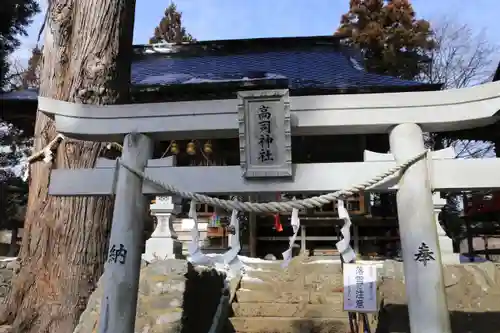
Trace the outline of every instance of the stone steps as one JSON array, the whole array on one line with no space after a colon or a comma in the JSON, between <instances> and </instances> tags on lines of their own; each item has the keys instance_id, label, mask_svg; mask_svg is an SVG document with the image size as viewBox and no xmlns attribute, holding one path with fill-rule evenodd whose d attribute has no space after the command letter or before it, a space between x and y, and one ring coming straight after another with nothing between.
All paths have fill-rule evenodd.
<instances>
[{"instance_id":1,"label":"stone steps","mask_svg":"<svg viewBox=\"0 0 500 333\"><path fill-rule=\"evenodd\" d=\"M347 314L342 311L341 307L337 306L332 306L332 304L307 304L271 303L243 303L239 302L232 305L235 318L236 317L288 317L311 318L334 318L347 319Z\"/></svg>"},{"instance_id":2,"label":"stone steps","mask_svg":"<svg viewBox=\"0 0 500 333\"><path fill-rule=\"evenodd\" d=\"M265 282L292 282L300 280L305 282L305 284L320 283L331 280L332 279L336 281L342 281L343 279L342 273L338 272L318 272L316 271L296 273L295 272L263 271L249 271L244 274L250 278L255 278L261 280Z\"/></svg>"},{"instance_id":3,"label":"stone steps","mask_svg":"<svg viewBox=\"0 0 500 333\"><path fill-rule=\"evenodd\" d=\"M332 281L331 283L321 284L312 284L306 285L302 282L299 281L287 283L271 283L255 281L242 280L240 286L242 288L246 290L258 291L267 292L272 292L276 291L280 292L284 292L292 290L299 290L301 289L309 291L314 291L327 293L330 292L338 292L342 291L342 283L336 283L336 281Z\"/></svg>"},{"instance_id":4,"label":"stone steps","mask_svg":"<svg viewBox=\"0 0 500 333\"><path fill-rule=\"evenodd\" d=\"M307 270L316 272L321 273L341 273L341 265L340 260L321 260L319 259L301 263ZM284 269L281 266L283 262L280 260L273 261L263 260L258 261L256 260L250 260L248 261L244 261L245 265L251 268L250 272L251 270L263 271L271 271L283 273ZM292 265L285 271L293 271L297 269ZM301 271L304 268L300 268Z\"/></svg>"},{"instance_id":5,"label":"stone steps","mask_svg":"<svg viewBox=\"0 0 500 333\"><path fill-rule=\"evenodd\" d=\"M343 278L340 273L332 274L317 273L313 272L309 274L292 274L288 275L271 272L250 271L241 281L241 288L249 290L271 291L278 290L276 291L299 290L303 289L308 290L328 292L338 292L343 287Z\"/></svg>"},{"instance_id":6,"label":"stone steps","mask_svg":"<svg viewBox=\"0 0 500 333\"><path fill-rule=\"evenodd\" d=\"M276 262L260 263L260 268L248 269L240 282L240 288L236 292L235 302L232 304L233 316L230 320L235 332L248 333L344 333L349 331L348 314L343 311L343 295L341 291L343 286L343 278L339 265L326 263L304 263L284 269Z\"/></svg>"},{"instance_id":7,"label":"stone steps","mask_svg":"<svg viewBox=\"0 0 500 333\"><path fill-rule=\"evenodd\" d=\"M236 293L236 298L239 303L272 303L305 304L325 304L338 305L342 306L343 298L343 293L334 293L314 292L302 290L279 292L260 291L239 289Z\"/></svg>"},{"instance_id":8,"label":"stone steps","mask_svg":"<svg viewBox=\"0 0 500 333\"><path fill-rule=\"evenodd\" d=\"M283 317L232 317L230 320L235 332L248 333L345 333L349 331L349 324L347 319L333 318L315 318Z\"/></svg>"}]
</instances>

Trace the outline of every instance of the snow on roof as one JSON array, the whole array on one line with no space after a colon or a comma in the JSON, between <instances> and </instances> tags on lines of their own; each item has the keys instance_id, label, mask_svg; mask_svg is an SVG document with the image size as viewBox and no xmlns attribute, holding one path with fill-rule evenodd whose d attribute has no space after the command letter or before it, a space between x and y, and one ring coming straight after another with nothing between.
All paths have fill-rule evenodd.
<instances>
[{"instance_id":1,"label":"snow on roof","mask_svg":"<svg viewBox=\"0 0 500 333\"><path fill-rule=\"evenodd\" d=\"M353 50L340 47L333 36L314 37L278 38L226 41L212 41L176 44L163 43L136 47L139 55L132 63L131 83L136 86L161 86L192 85L208 83L248 82L262 80L279 80L281 85L287 84L290 89L312 88L335 89L361 88L368 91L372 88L417 88L428 84L365 72L361 59ZM34 89L0 94L0 100L37 100L37 93Z\"/></svg>"}]
</instances>

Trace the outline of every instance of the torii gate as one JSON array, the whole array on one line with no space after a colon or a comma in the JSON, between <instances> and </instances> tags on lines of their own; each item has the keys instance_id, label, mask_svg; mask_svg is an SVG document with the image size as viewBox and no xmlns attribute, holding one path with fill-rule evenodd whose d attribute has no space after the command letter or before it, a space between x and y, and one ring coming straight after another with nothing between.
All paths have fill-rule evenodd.
<instances>
[{"instance_id":1,"label":"torii gate","mask_svg":"<svg viewBox=\"0 0 500 333\"><path fill-rule=\"evenodd\" d=\"M102 106L76 104L39 97L39 109L55 118L57 130L66 136L93 141L124 141L122 163L153 179L189 192L206 193L283 192L325 192L343 189L368 180L424 152L423 132L451 131L488 125L497 121L500 108L500 81L470 88L432 92L425 92L289 97L288 90L268 90L239 93L239 99ZM500 170L500 159L460 160L449 158L446 151L431 154L408 167L400 179L380 183L368 190L396 191L411 328L412 333L451 333L446 301L437 232L433 213L432 190L454 191L472 189L500 188L500 177L490 177ZM145 181L116 161L99 160L94 169L66 170L52 170L49 194L61 196L86 195L116 195L110 243L110 258L106 263L104 275L105 290L103 298L99 333L121 332L133 333L134 327L141 253L142 213L145 203L143 194L164 194L164 190ZM291 164L291 135L366 134L371 133L389 133L391 154L365 153L365 162L313 164ZM223 138L240 137L241 166L172 167L172 159L152 159L153 140ZM433 259L424 263L418 260L418 250L424 248L433 253ZM259 162L260 152L273 156L273 161L264 163ZM266 136L272 136L270 148L260 145Z\"/></svg>"}]
</instances>

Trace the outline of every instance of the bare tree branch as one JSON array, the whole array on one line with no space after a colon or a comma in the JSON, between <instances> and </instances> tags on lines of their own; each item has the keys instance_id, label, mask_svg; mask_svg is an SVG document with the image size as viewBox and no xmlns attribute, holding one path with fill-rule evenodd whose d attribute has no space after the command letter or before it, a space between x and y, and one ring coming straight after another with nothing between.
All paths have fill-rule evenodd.
<instances>
[{"instance_id":1,"label":"bare tree branch","mask_svg":"<svg viewBox=\"0 0 500 333\"><path fill-rule=\"evenodd\" d=\"M494 157L494 145L489 142L482 141L468 140L456 140L450 144L455 148L457 158L475 158Z\"/></svg>"},{"instance_id":2,"label":"bare tree branch","mask_svg":"<svg viewBox=\"0 0 500 333\"><path fill-rule=\"evenodd\" d=\"M493 44L486 38L486 34L484 29L476 33L471 27L466 24L459 24L444 16L434 27L434 33L437 43L436 49L432 50L430 55L431 61L428 72L422 74L420 80L431 83L442 83L444 89L459 88L480 84L490 80L496 66L493 55L498 54L499 47Z\"/></svg>"},{"instance_id":3,"label":"bare tree branch","mask_svg":"<svg viewBox=\"0 0 500 333\"><path fill-rule=\"evenodd\" d=\"M9 68L9 72L6 78L6 89L7 91L14 90L18 89L23 86L23 79L24 73L26 70L22 65L20 61L16 59L15 59L10 63Z\"/></svg>"},{"instance_id":4,"label":"bare tree branch","mask_svg":"<svg viewBox=\"0 0 500 333\"><path fill-rule=\"evenodd\" d=\"M26 67L22 65L20 61L16 59L12 61L9 67L9 73L7 77L6 82L8 82L7 91L34 88L38 88L40 84L40 79L39 79L41 64L41 49L37 46L32 49L32 54L30 58Z\"/></svg>"},{"instance_id":5,"label":"bare tree branch","mask_svg":"<svg viewBox=\"0 0 500 333\"><path fill-rule=\"evenodd\" d=\"M461 88L475 85L491 81L496 65L494 57L500 49L488 40L484 29L476 33L468 24L458 23L447 17L442 17L433 27L434 36L436 40L436 48L430 52L430 65L427 72L422 73L418 80L430 83L443 83L443 89ZM461 141L430 134L428 138L428 146L437 149L451 146L455 148L458 158L480 158L493 155L494 148L492 143L479 141Z\"/></svg>"}]
</instances>

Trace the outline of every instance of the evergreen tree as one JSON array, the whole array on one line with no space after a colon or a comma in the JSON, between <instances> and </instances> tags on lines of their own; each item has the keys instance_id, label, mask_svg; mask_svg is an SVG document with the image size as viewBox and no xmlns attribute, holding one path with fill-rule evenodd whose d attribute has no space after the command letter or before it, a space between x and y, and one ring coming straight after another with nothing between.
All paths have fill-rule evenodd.
<instances>
[{"instance_id":1,"label":"evergreen tree","mask_svg":"<svg viewBox=\"0 0 500 333\"><path fill-rule=\"evenodd\" d=\"M10 255L15 255L17 251L17 230L22 227L24 219L24 214L28 196L28 184L21 176L22 168L20 168L20 163L23 158L27 156L32 143L32 139L25 136L23 132L12 125L0 122L0 219L0 229L9 229L13 231L13 235L11 244Z\"/></svg>"},{"instance_id":2,"label":"evergreen tree","mask_svg":"<svg viewBox=\"0 0 500 333\"><path fill-rule=\"evenodd\" d=\"M31 141L23 135L22 131L0 120L0 229L12 229L16 231L23 219L23 213L27 200L27 183L20 177L19 172L16 168L19 164L20 160L25 156ZM26 28L32 21L32 17L40 11L37 0L3 0L0 6L0 91L5 89L10 80L8 56L20 45L19 36L26 36Z\"/></svg>"},{"instance_id":3,"label":"evergreen tree","mask_svg":"<svg viewBox=\"0 0 500 333\"><path fill-rule=\"evenodd\" d=\"M150 43L154 43L165 42L173 43L190 42L195 41L182 25L182 13L177 11L177 6L172 2L167 8L164 15L159 24L155 29L154 36L150 39Z\"/></svg>"},{"instance_id":4,"label":"evergreen tree","mask_svg":"<svg viewBox=\"0 0 500 333\"><path fill-rule=\"evenodd\" d=\"M0 169L10 169L16 167L27 154L32 142L32 138L26 137L23 131L10 124L0 121L0 145L3 149L0 149Z\"/></svg>"},{"instance_id":5,"label":"evergreen tree","mask_svg":"<svg viewBox=\"0 0 500 333\"><path fill-rule=\"evenodd\" d=\"M429 65L428 58L428 52L435 48L435 42L429 22L425 20L417 20L415 12L409 0L350 0L350 11L341 17L341 23L335 35L342 37L345 43L350 46L355 46L360 49L364 57L366 69L371 72L407 79L413 79L426 70Z\"/></svg>"},{"instance_id":6,"label":"evergreen tree","mask_svg":"<svg viewBox=\"0 0 500 333\"><path fill-rule=\"evenodd\" d=\"M38 88L40 83L39 78L41 65L42 53L42 49L37 46L32 49L32 53L30 58L28 62L28 66L26 70L22 76L22 85L24 89L31 88Z\"/></svg>"},{"instance_id":7,"label":"evergreen tree","mask_svg":"<svg viewBox=\"0 0 500 333\"><path fill-rule=\"evenodd\" d=\"M40 11L38 3L36 0L2 0L0 7L0 90L4 87L8 80L8 74L9 70L8 57L20 44L18 37L23 35L27 35L26 28L32 21L32 17Z\"/></svg>"},{"instance_id":8,"label":"evergreen tree","mask_svg":"<svg viewBox=\"0 0 500 333\"><path fill-rule=\"evenodd\" d=\"M0 206L2 207L0 210L0 229L13 229L22 228L22 223L24 219L24 213L27 202L28 184L11 169L5 168L7 169L0 169Z\"/></svg>"},{"instance_id":9,"label":"evergreen tree","mask_svg":"<svg viewBox=\"0 0 500 333\"><path fill-rule=\"evenodd\" d=\"M18 256L22 264L0 313L0 325L12 325L12 332L35 333L64 333L73 332L82 312L102 273L107 251L113 204L111 197L58 197L47 194L51 170L63 168L86 168L94 166L106 147L106 143L82 141L67 138L54 148L54 159L49 163L35 162L30 165L29 198L26 210L22 245ZM40 73L40 95L53 99L86 104L122 104L129 100L130 82L130 61L132 54L133 20L136 0L79 0L71 2L71 6L62 6L65 1L49 1L46 16L45 29L50 29L52 38L45 39L43 43L43 63ZM58 135L53 118L37 112L34 134L34 151L42 150ZM96 59L105 59L106 65L96 71L85 70L95 64ZM88 87L106 87L103 92L91 91L81 95L82 84Z\"/></svg>"}]
</instances>

